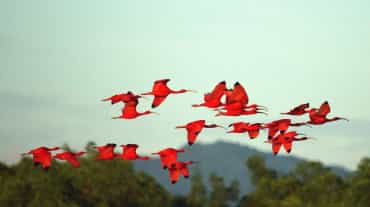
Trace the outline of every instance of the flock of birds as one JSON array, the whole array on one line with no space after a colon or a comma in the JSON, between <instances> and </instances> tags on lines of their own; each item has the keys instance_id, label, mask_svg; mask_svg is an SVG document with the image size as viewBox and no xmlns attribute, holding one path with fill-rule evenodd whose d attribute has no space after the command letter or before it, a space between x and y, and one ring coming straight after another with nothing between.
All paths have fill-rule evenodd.
<instances>
[{"instance_id":1,"label":"flock of birds","mask_svg":"<svg viewBox=\"0 0 370 207\"><path fill-rule=\"evenodd\" d=\"M277 155L282 145L287 153L291 152L293 142L306 140L311 138L299 133L295 131L288 131L289 127L320 125L330 122L340 120L347 120L346 118L338 117L328 118L331 109L329 104L326 100L319 108L311 108L308 102L295 107L281 115L300 116L308 114L309 121L299 123L295 123L290 119L286 118L272 121L268 123L252 123L239 121L228 125L233 128L226 133L247 133L250 139L256 139L259 135L261 130L268 130L266 143L272 144L272 151L273 155ZM261 113L266 115L267 107L255 104L250 104L248 95L244 87L238 81L234 84L232 89L228 89L225 80L218 83L210 93L204 94L203 103L197 104L193 104L192 107L207 107L217 112L216 116L240 116L257 114ZM148 110L143 112L138 112L137 107L139 103L139 99L149 95L154 96L152 104L152 108L156 108L162 104L170 94L177 94L197 91L183 89L176 91L166 86L170 79L155 80L151 91L137 95L130 91L126 93L117 94L102 100L104 102L109 101L112 105L120 102L124 104L120 116L112 117L114 119L133 119L156 112ZM172 184L176 183L181 175L187 179L190 175L188 166L197 162L193 161L183 162L177 159L177 154L185 152L184 149L167 148L151 154L159 155L162 168L167 170ZM56 159L68 161L73 167L80 167L79 157L86 153L84 151L75 153L68 151L52 155L51 151L59 150L59 147L50 148L43 146L22 154L25 155L29 154L33 156L33 161L35 165L40 165L47 170L51 166L53 159ZM130 144L120 145L122 148L122 154L115 153L116 144L109 143L103 146L95 146L98 154L95 160L111 160L115 159L132 160L148 160L149 156L141 156L137 154L138 144ZM204 128L215 128L217 127L226 128L220 125L206 123L206 120L196 120L181 126L177 126L176 129L186 129L187 135L187 142L189 146L193 145Z\"/></svg>"}]
</instances>

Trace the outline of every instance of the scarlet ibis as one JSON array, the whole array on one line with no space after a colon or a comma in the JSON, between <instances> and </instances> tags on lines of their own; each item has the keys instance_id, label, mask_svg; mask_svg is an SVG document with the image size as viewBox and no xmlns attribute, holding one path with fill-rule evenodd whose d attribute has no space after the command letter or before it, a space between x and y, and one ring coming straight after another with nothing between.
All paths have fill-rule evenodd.
<instances>
[{"instance_id":1,"label":"scarlet ibis","mask_svg":"<svg viewBox=\"0 0 370 207\"><path fill-rule=\"evenodd\" d=\"M269 123L264 124L264 128L268 128L268 139L272 139L273 136L279 131L281 132L279 133L284 133L289 127L290 126L297 126L295 127L307 125L308 127L307 123L292 123L292 120L290 119L278 119L280 120L276 120Z\"/></svg>"},{"instance_id":2,"label":"scarlet ibis","mask_svg":"<svg viewBox=\"0 0 370 207\"><path fill-rule=\"evenodd\" d=\"M166 169L170 167L175 165L177 161L177 153L182 153L186 151L183 149L166 148L158 152L152 153L154 155L159 155L160 157L161 162L163 169Z\"/></svg>"},{"instance_id":3,"label":"scarlet ibis","mask_svg":"<svg viewBox=\"0 0 370 207\"><path fill-rule=\"evenodd\" d=\"M148 110L143 112L138 112L137 110L138 100L134 100L136 101L131 101L125 104L121 111L121 115L120 116L112 117L112 119L133 119L138 117L141 116L154 113L154 114L158 114L158 113L151 111Z\"/></svg>"},{"instance_id":4,"label":"scarlet ibis","mask_svg":"<svg viewBox=\"0 0 370 207\"><path fill-rule=\"evenodd\" d=\"M152 108L154 108L158 106L166 99L168 95L173 94L178 94L188 92L196 92L193 90L182 89L177 91L170 89L167 85L167 83L171 80L169 79L164 79L160 80L156 80L153 85L152 90L151 92L142 93L141 95L153 95L154 97L154 99L152 103Z\"/></svg>"},{"instance_id":5,"label":"scarlet ibis","mask_svg":"<svg viewBox=\"0 0 370 207\"><path fill-rule=\"evenodd\" d=\"M308 113L309 103L305 103L295 107L289 111L284 113L280 113L283 115L291 115L298 116L302 115L306 113Z\"/></svg>"},{"instance_id":6,"label":"scarlet ibis","mask_svg":"<svg viewBox=\"0 0 370 207\"><path fill-rule=\"evenodd\" d=\"M120 155L118 156L122 159L127 160L137 160L135 159L143 160L147 160L150 158L147 156L139 156L136 151L138 147L138 145L136 144L129 144L125 145L121 145L122 149L123 149L123 153Z\"/></svg>"},{"instance_id":7,"label":"scarlet ibis","mask_svg":"<svg viewBox=\"0 0 370 207\"><path fill-rule=\"evenodd\" d=\"M245 122L237 122L230 124L229 127L233 127L233 129L232 130L227 132L228 133L243 133L247 132L247 129L250 124L251 123Z\"/></svg>"},{"instance_id":8,"label":"scarlet ibis","mask_svg":"<svg viewBox=\"0 0 370 207\"><path fill-rule=\"evenodd\" d=\"M98 157L95 158L95 160L111 160L118 156L115 154L114 150L116 146L117 145L113 143L109 143L103 146L99 146L95 147L98 151Z\"/></svg>"},{"instance_id":9,"label":"scarlet ibis","mask_svg":"<svg viewBox=\"0 0 370 207\"><path fill-rule=\"evenodd\" d=\"M277 136L267 142L272 144L272 147L273 155L277 155L281 147L281 145L283 145L287 153L290 153L292 149L292 143L295 141L301 141L306 140L311 138L309 137L304 137L298 138L295 136L300 135L302 135L294 131L291 132L289 132L277 135Z\"/></svg>"},{"instance_id":10,"label":"scarlet ibis","mask_svg":"<svg viewBox=\"0 0 370 207\"><path fill-rule=\"evenodd\" d=\"M212 124L207 125L205 120L197 120L188 123L185 125L181 126L177 126L176 129L183 128L185 128L187 131L187 138L189 146L191 146L196 141L197 137L199 134L203 129L204 128L214 128L219 127L224 128L223 126Z\"/></svg>"},{"instance_id":11,"label":"scarlet ibis","mask_svg":"<svg viewBox=\"0 0 370 207\"><path fill-rule=\"evenodd\" d=\"M111 103L112 105L118 103L118 102L122 102L127 103L131 101L135 101L140 98L142 97L138 95L136 95L130 91L129 91L126 93L116 94L108 98L106 98L102 100L103 102L107 101L111 101Z\"/></svg>"},{"instance_id":12,"label":"scarlet ibis","mask_svg":"<svg viewBox=\"0 0 370 207\"><path fill-rule=\"evenodd\" d=\"M52 156L50 152L51 151L59 150L61 148L57 147L50 148L43 146L41 146L41 147L33 149L26 153L21 154L23 155L27 155L28 154L33 156L33 161L35 166L41 164L42 168L43 168L47 171L50 167L52 163Z\"/></svg>"},{"instance_id":13,"label":"scarlet ibis","mask_svg":"<svg viewBox=\"0 0 370 207\"><path fill-rule=\"evenodd\" d=\"M314 109L309 110L309 116L310 120L306 123L314 125L320 125L329 122L340 120L344 120L349 121L348 119L341 117L326 118L328 117L326 116L330 113L331 109L329 104L328 101L323 102L320 107L319 109L312 108Z\"/></svg>"},{"instance_id":14,"label":"scarlet ibis","mask_svg":"<svg viewBox=\"0 0 370 207\"><path fill-rule=\"evenodd\" d=\"M221 99L224 94L226 90L226 82L224 81L220 82L219 82L212 91L213 92L204 94L204 102L200 104L193 104L192 107L202 107L202 106L210 108L216 108L221 106L222 104Z\"/></svg>"},{"instance_id":15,"label":"scarlet ibis","mask_svg":"<svg viewBox=\"0 0 370 207\"><path fill-rule=\"evenodd\" d=\"M170 179L172 184L175 184L178 180L180 176L180 172L184 177L184 178L188 178L190 176L190 172L189 171L188 166L198 162L192 161L188 161L190 162L176 162L175 165L174 165L169 168L168 169Z\"/></svg>"},{"instance_id":16,"label":"scarlet ibis","mask_svg":"<svg viewBox=\"0 0 370 207\"><path fill-rule=\"evenodd\" d=\"M80 163L78 159L78 157L79 157L86 153L87 152L80 151L82 152L75 153L67 151L66 152L60 153L53 156L53 157L57 159L64 160L68 161L72 166L76 168L80 167Z\"/></svg>"}]
</instances>

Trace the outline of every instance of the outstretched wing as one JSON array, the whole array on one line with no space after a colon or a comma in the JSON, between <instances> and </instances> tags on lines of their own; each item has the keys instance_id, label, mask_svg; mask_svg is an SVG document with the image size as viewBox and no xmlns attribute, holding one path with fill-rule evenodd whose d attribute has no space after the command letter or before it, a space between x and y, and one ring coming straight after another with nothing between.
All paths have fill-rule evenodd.
<instances>
[{"instance_id":1,"label":"outstretched wing","mask_svg":"<svg viewBox=\"0 0 370 207\"><path fill-rule=\"evenodd\" d=\"M249 100L247 93L244 87L238 82L237 81L234 85L234 87L233 91L228 100L229 103L226 104L228 104L238 102L244 105L248 104Z\"/></svg>"},{"instance_id":2,"label":"outstretched wing","mask_svg":"<svg viewBox=\"0 0 370 207\"><path fill-rule=\"evenodd\" d=\"M330 109L331 111L329 103L326 101L323 103L322 103L317 114L321 116L326 116L329 112L330 114Z\"/></svg>"},{"instance_id":3,"label":"outstretched wing","mask_svg":"<svg viewBox=\"0 0 370 207\"><path fill-rule=\"evenodd\" d=\"M252 139L258 137L259 133L259 130L249 130L248 133L250 138Z\"/></svg>"},{"instance_id":4,"label":"outstretched wing","mask_svg":"<svg viewBox=\"0 0 370 207\"><path fill-rule=\"evenodd\" d=\"M155 96L152 103L152 108L154 108L158 106L165 100L167 96Z\"/></svg>"}]
</instances>

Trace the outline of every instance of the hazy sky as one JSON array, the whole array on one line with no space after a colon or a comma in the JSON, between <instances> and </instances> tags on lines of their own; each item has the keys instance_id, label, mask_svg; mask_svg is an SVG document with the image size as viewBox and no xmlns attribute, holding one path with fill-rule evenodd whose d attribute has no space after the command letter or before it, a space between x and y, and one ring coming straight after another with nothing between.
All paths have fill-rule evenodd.
<instances>
[{"instance_id":1,"label":"hazy sky","mask_svg":"<svg viewBox=\"0 0 370 207\"><path fill-rule=\"evenodd\" d=\"M351 122L338 122L310 129L306 127L298 130L318 139L295 144L292 154L298 156L344 166L354 169L361 157L370 156L370 92L370 0L313 0L309 1L295 0L276 1L268 0L212 1L137 0L133 1L54 1L0 0L0 141L0 161L17 161L20 153L41 145L54 146L67 142L74 148L82 148L89 139L101 144L108 142L140 144L140 152L152 152L164 147L186 144L185 132L173 127L198 119L206 119L211 122L227 125L236 121L266 121L279 118L279 113L301 103L310 102L312 106L317 106L327 99L332 105L332 116L343 116L349 118ZM198 90L197 94L183 94L169 97L167 101L156 110L160 115L150 115L134 120L110 120L112 116L119 115L121 107L99 102L102 98L124 91L145 92L151 89L153 80L171 77L169 86L175 89L186 88ZM269 106L270 116L259 115L248 117L226 118L214 117L214 113L204 108L191 108L190 104L201 103L203 93L211 90L215 84L225 79L230 87L237 80L247 88L251 102ZM263 143L264 135L255 140L248 140L245 135L226 135L222 129L203 130L198 139L202 142L213 142L220 139L245 144L268 152L272 146ZM143 100L138 110L145 110L151 105L151 100Z\"/></svg>"}]
</instances>

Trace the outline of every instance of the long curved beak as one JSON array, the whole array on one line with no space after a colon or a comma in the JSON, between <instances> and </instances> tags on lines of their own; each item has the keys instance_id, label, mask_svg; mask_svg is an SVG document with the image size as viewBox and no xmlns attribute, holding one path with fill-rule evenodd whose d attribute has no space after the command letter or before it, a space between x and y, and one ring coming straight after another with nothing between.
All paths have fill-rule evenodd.
<instances>
[{"instance_id":1,"label":"long curved beak","mask_svg":"<svg viewBox=\"0 0 370 207\"><path fill-rule=\"evenodd\" d=\"M187 92L199 93L197 92L199 91L193 90L187 90Z\"/></svg>"}]
</instances>

